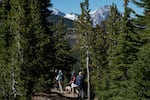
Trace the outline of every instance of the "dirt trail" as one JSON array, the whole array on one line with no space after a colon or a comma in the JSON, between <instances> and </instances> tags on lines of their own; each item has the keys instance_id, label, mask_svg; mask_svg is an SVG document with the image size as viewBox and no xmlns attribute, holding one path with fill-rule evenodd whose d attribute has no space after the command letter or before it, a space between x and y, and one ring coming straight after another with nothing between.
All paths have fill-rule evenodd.
<instances>
[{"instance_id":1,"label":"dirt trail","mask_svg":"<svg viewBox=\"0 0 150 100\"><path fill-rule=\"evenodd\" d=\"M52 89L50 93L35 93L32 99L33 100L79 100L77 94L74 94L74 95L70 93L69 93L66 91L65 90L63 94L61 93L59 93L61 92L53 89Z\"/></svg>"}]
</instances>

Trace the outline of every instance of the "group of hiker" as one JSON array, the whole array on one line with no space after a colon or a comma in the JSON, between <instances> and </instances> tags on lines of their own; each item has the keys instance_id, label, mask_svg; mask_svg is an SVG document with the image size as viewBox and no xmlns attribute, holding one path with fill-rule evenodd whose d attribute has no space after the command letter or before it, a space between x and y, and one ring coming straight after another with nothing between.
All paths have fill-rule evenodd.
<instances>
[{"instance_id":1,"label":"group of hiker","mask_svg":"<svg viewBox=\"0 0 150 100\"><path fill-rule=\"evenodd\" d=\"M78 75L74 72L71 74L71 76L70 80L69 85L66 86L65 89L69 93L76 94L74 93L78 94L79 97L83 98L84 92L83 92L84 78L81 70L80 72L79 70ZM63 89L63 84L62 86L64 78L64 74L63 74L62 70L59 70L54 73L58 73L57 74L55 78L55 82L54 87L60 90L62 94L64 92Z\"/></svg>"}]
</instances>

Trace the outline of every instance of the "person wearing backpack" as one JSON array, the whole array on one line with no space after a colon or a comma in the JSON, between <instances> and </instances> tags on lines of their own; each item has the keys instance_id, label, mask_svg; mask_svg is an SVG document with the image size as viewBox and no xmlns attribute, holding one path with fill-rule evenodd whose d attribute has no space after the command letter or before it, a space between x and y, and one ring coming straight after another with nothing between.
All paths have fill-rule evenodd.
<instances>
[{"instance_id":1,"label":"person wearing backpack","mask_svg":"<svg viewBox=\"0 0 150 100\"><path fill-rule=\"evenodd\" d=\"M76 83L76 73L72 73L70 84L71 84L72 93L73 95L76 91L76 89L78 86Z\"/></svg>"},{"instance_id":2,"label":"person wearing backpack","mask_svg":"<svg viewBox=\"0 0 150 100\"><path fill-rule=\"evenodd\" d=\"M84 94L83 90L84 82L84 78L82 74L82 71L79 71L79 73L76 79L76 84L78 85L79 91L79 98L84 99Z\"/></svg>"},{"instance_id":3,"label":"person wearing backpack","mask_svg":"<svg viewBox=\"0 0 150 100\"><path fill-rule=\"evenodd\" d=\"M58 82L59 88L62 94L63 92L62 83L64 78L63 74L61 70L59 70L58 74L56 78L56 79Z\"/></svg>"}]
</instances>

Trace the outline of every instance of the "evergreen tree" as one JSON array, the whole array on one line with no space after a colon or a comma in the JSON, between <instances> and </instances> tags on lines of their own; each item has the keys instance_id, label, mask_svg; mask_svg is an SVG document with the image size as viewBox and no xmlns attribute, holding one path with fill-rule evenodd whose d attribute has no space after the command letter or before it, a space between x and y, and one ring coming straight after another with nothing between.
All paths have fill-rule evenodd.
<instances>
[{"instance_id":1,"label":"evergreen tree","mask_svg":"<svg viewBox=\"0 0 150 100\"><path fill-rule=\"evenodd\" d=\"M134 81L134 85L133 87L136 91L136 96L137 94L136 99L139 100L146 100L150 99L150 81L148 72L149 73L150 73L149 60L149 48L150 38L149 40L150 34L150 4L149 6L150 1L148 0L142 0L138 1L136 0L132 0L136 5L144 9L143 15L139 15L137 16L137 20L136 25L138 33L140 34L142 45L140 48L140 50L138 54L136 55L138 56L137 61L136 61L132 70L132 73L135 73L133 74L132 75Z\"/></svg>"},{"instance_id":2,"label":"evergreen tree","mask_svg":"<svg viewBox=\"0 0 150 100\"><path fill-rule=\"evenodd\" d=\"M56 69L62 69L60 70L64 71L65 77L66 75L69 76L71 75L69 74L72 68L71 68L72 66L71 65L75 60L72 55L71 52L72 54L71 49L71 44L70 46L66 38L66 36L68 31L63 19L60 19L59 23L56 24L54 31L54 41L55 39L54 43L55 47L54 45L54 50L55 50L53 59L54 59L55 64L52 66ZM70 81L70 78L71 77L66 77L65 80L65 82ZM68 78L69 80L67 80Z\"/></svg>"},{"instance_id":3,"label":"evergreen tree","mask_svg":"<svg viewBox=\"0 0 150 100\"><path fill-rule=\"evenodd\" d=\"M11 93L11 86L10 84L12 79L11 74L11 68L8 63L10 63L10 58L9 60L10 56L9 49L11 41L10 39L11 35L10 36L9 28L7 24L7 17L8 13L7 13L10 9L10 7L9 2L5 0L6 1L2 0L0 3L0 42L1 40L0 45L0 49L1 47L0 52L0 80L1 84L0 91L1 91L0 93L0 97L1 99L5 99L7 98L8 100Z\"/></svg>"},{"instance_id":4,"label":"evergreen tree","mask_svg":"<svg viewBox=\"0 0 150 100\"><path fill-rule=\"evenodd\" d=\"M1 90L4 90L0 93L1 97L5 97L8 99L17 99L17 98L22 100L26 98L23 97L28 97L25 99L31 99L31 93L35 90L37 91L42 90L40 91L47 89L43 86L49 87L45 84L49 83L47 81L50 76L51 67L53 62L53 42L52 38L53 35L51 29L50 31L51 25L47 20L47 18L50 14L50 10L49 12L48 7L51 6L51 5L49 0L42 1L44 0L33 0L35 1L24 0L20 1L20 0L15 1L13 0L2 0L3 4L2 9L0 9L0 13L2 13L2 15L0 15L0 38L2 41L0 45L2 48L0 54L0 59L2 62L1 66L0 66L3 73L0 75L2 76L0 79L3 83L2 84ZM39 90L39 87L43 87L41 88Z\"/></svg>"},{"instance_id":5,"label":"evergreen tree","mask_svg":"<svg viewBox=\"0 0 150 100\"><path fill-rule=\"evenodd\" d=\"M90 66L89 61L90 45L90 37L92 33L92 23L91 18L89 12L90 12L89 7L89 0L86 0L80 4L81 10L81 14L78 19L75 26L76 33L78 33L78 45L79 43L78 48L80 49L77 49L81 51L79 51L80 56L81 66L86 66L87 72L87 85L88 83L87 91L88 99L90 99L90 79L89 64Z\"/></svg>"},{"instance_id":6,"label":"evergreen tree","mask_svg":"<svg viewBox=\"0 0 150 100\"><path fill-rule=\"evenodd\" d=\"M7 82L6 83L7 87L5 91L5 92L7 91L7 93L5 94L7 99L15 99L19 96L23 95L25 90L24 89L22 84L22 80L20 78L20 65L22 64L23 60L22 52L21 47L22 47L21 43L22 39L20 28L21 30L21 20L20 20L23 16L23 9L21 3L22 5L24 1L21 2L17 1L9 0L11 1L6 1L7 5L5 7L10 10L3 10L5 11L4 16L5 14L5 20L3 24L4 25L4 29L7 29L7 31L4 31L4 38L2 38L6 41L4 41L6 50L5 55L5 62L2 63L6 65L3 66L4 72L5 75L6 73L6 78ZM7 69L7 73L6 71ZM8 91L6 90L10 90Z\"/></svg>"},{"instance_id":7,"label":"evergreen tree","mask_svg":"<svg viewBox=\"0 0 150 100\"><path fill-rule=\"evenodd\" d=\"M138 54L138 58L136 62L135 61L134 66L132 70L131 70L133 74L132 75L133 84L132 89L134 89L134 91L136 95L135 99L138 100L149 100L150 98L150 88L149 90L150 84L150 80L149 76L150 78L149 72L150 74L150 69L149 65L150 61L149 56L150 55L149 48L150 47L149 43L145 45L140 48L140 52Z\"/></svg>"},{"instance_id":8,"label":"evergreen tree","mask_svg":"<svg viewBox=\"0 0 150 100\"><path fill-rule=\"evenodd\" d=\"M56 28L56 30L54 32L55 46L55 58L56 56L55 61L56 59L55 67L57 67L61 69L67 70L68 69L67 65L68 67L68 63L69 65L71 60L70 56L71 58L70 52L70 48L71 50L70 46L65 38L65 37L67 33L67 28L64 23L62 18L59 23L55 26Z\"/></svg>"},{"instance_id":9,"label":"evergreen tree","mask_svg":"<svg viewBox=\"0 0 150 100\"><path fill-rule=\"evenodd\" d=\"M106 23L107 32L108 36L109 34L109 39L110 47L116 44L117 44L118 39L117 41L117 39L119 34L121 30L121 23L122 15L117 8L118 7L114 4L112 4L111 8L110 6L110 10L109 19L106 21L107 25Z\"/></svg>"},{"instance_id":10,"label":"evergreen tree","mask_svg":"<svg viewBox=\"0 0 150 100\"><path fill-rule=\"evenodd\" d=\"M53 35L50 29L50 23L48 23L47 18L50 14L49 10L48 9L48 5L51 5L50 2L43 1L37 0L31 0L33 1L28 1L28 7L25 9L28 9L28 13L27 20L29 21L28 24L28 28L26 28L26 32L24 35L25 40L25 44L23 52L24 56L24 62L22 65L22 74L21 78L24 80L25 80L24 86L26 87L27 91L28 98L30 98L33 91L34 89L34 92L45 91L49 88L48 83L49 83L50 73L52 66L53 60L52 62L53 56L53 44L52 37Z\"/></svg>"},{"instance_id":11,"label":"evergreen tree","mask_svg":"<svg viewBox=\"0 0 150 100\"><path fill-rule=\"evenodd\" d=\"M90 46L91 44L91 67L92 65L91 72L91 80L92 88L94 89L94 93L95 93L97 97L102 96L102 89L104 86L102 85L104 81L104 77L106 77L107 65L108 64L107 61L107 52L106 52L108 48L108 34L106 32L106 26L105 22L102 22L100 26L98 26L95 28L93 30L92 37L91 35L92 40Z\"/></svg>"},{"instance_id":12,"label":"evergreen tree","mask_svg":"<svg viewBox=\"0 0 150 100\"><path fill-rule=\"evenodd\" d=\"M93 42L94 44L92 46L93 51L92 54L92 72L92 81L96 95L99 98L103 100L104 99L106 99L107 91L109 87L109 76L108 76L110 69L109 71L108 63L108 59L107 61L108 55L108 49L111 49L112 46L116 45L118 40L117 39L120 32L121 20L122 17L117 8L115 4L112 4L112 6L110 6L110 11L108 20L101 22L101 25L96 27L94 30L95 30L93 34L95 34L94 39L93 37Z\"/></svg>"},{"instance_id":13,"label":"evergreen tree","mask_svg":"<svg viewBox=\"0 0 150 100\"><path fill-rule=\"evenodd\" d=\"M41 19L40 7L39 4L38 0L34 1L34 0L27 2L28 15L27 17L29 22L27 27L29 27L27 31L27 28L24 34L23 34L25 39L23 51L23 55L24 61L21 67L21 73L22 71L21 77L24 81L24 87L27 89L26 94L28 96L27 99L30 99L31 94L35 88L35 85L39 78L41 74L40 67L40 63L39 59L41 59L41 57L38 53L39 50L41 49L39 45L37 44L41 41L40 38L41 38L40 36L43 32L42 24Z\"/></svg>"},{"instance_id":14,"label":"evergreen tree","mask_svg":"<svg viewBox=\"0 0 150 100\"><path fill-rule=\"evenodd\" d=\"M132 9L128 8L128 0L124 0L124 9L125 11L123 17L121 21L122 23L120 28L121 30L118 37L117 38L117 44L112 46L110 49L109 54L108 61L109 59L109 66L108 64L109 70L109 86L107 92L107 96L106 94L105 99L118 100L118 99L123 100L131 100L135 99L136 95L133 88L132 87L132 72L130 72L133 67L134 67L133 63L135 62L137 58L136 54L139 50L138 48L140 45L140 40L139 35L135 32L134 27L133 23L132 25L132 20L130 16Z\"/></svg>"},{"instance_id":15,"label":"evergreen tree","mask_svg":"<svg viewBox=\"0 0 150 100\"><path fill-rule=\"evenodd\" d=\"M37 45L38 47L37 56L39 56L37 60L40 66L39 72L41 72L40 78L38 82L37 83L36 89L37 88L38 88L40 89L37 90L43 91L41 90L45 91L49 91L49 87L52 85L50 81L52 81L54 80L50 80L52 76L51 71L52 73L53 69L54 65L53 67L54 63L55 65L54 58L55 60L54 55L55 57L54 52L55 52L54 49L54 40L55 42L53 35L53 30L52 32L53 24L51 23L49 23L48 18L51 14L51 13L48 8L52 6L51 2L49 1L51 0L39 0L39 5L38 5L40 13L41 22L42 26L41 24L42 31L39 35L37 34L36 34L40 41L39 40ZM41 86L42 88L39 88L39 87Z\"/></svg>"}]
</instances>

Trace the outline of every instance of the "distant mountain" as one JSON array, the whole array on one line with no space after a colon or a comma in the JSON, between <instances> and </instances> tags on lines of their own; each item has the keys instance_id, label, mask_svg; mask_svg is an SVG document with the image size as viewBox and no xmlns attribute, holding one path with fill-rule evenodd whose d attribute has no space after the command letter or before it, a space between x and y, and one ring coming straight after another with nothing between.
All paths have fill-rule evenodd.
<instances>
[{"instance_id":1,"label":"distant mountain","mask_svg":"<svg viewBox=\"0 0 150 100\"><path fill-rule=\"evenodd\" d=\"M66 14L57 9L53 8L51 9L49 10L51 10L53 15L61 16L68 19L73 20L77 19L78 15L73 13L68 13Z\"/></svg>"},{"instance_id":2,"label":"distant mountain","mask_svg":"<svg viewBox=\"0 0 150 100\"><path fill-rule=\"evenodd\" d=\"M91 12L90 13L93 23L94 27L96 24L100 24L101 22L102 21L108 19L109 14L110 10L110 6L106 5L106 6L99 8Z\"/></svg>"},{"instance_id":3,"label":"distant mountain","mask_svg":"<svg viewBox=\"0 0 150 100\"><path fill-rule=\"evenodd\" d=\"M96 24L100 24L101 22L102 21L108 19L108 17L110 10L110 6L106 5L103 7L102 7L90 12L90 13L93 23L94 27ZM76 20L78 18L78 14L72 13L68 13L66 14L58 10L59 9L52 8L51 10L53 15L61 16L70 20Z\"/></svg>"},{"instance_id":4,"label":"distant mountain","mask_svg":"<svg viewBox=\"0 0 150 100\"><path fill-rule=\"evenodd\" d=\"M73 13L69 13L64 16L64 17L69 19L72 20L76 20L78 16L78 15Z\"/></svg>"},{"instance_id":5,"label":"distant mountain","mask_svg":"<svg viewBox=\"0 0 150 100\"><path fill-rule=\"evenodd\" d=\"M55 15L51 14L47 19L48 21L54 24L56 24L63 18L65 25L69 28L73 28L74 27L73 24L73 20L67 19L69 18L64 18L63 16Z\"/></svg>"},{"instance_id":6,"label":"distant mountain","mask_svg":"<svg viewBox=\"0 0 150 100\"><path fill-rule=\"evenodd\" d=\"M55 8L51 8L50 10L51 10L53 15L63 16L67 15L66 14Z\"/></svg>"}]
</instances>

